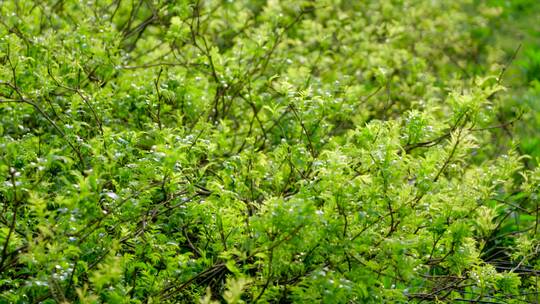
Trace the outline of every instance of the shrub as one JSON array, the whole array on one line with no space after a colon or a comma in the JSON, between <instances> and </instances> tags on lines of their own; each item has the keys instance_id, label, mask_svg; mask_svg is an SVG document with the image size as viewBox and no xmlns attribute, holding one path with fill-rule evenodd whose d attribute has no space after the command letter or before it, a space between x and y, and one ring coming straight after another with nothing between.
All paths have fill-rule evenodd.
<instances>
[{"instance_id":1,"label":"shrub","mask_svg":"<svg viewBox=\"0 0 540 304\"><path fill-rule=\"evenodd\" d=\"M505 107L502 80L513 54L505 57L486 44L487 25L500 11L464 1L174 1L4 1L0 9L0 202L0 299L8 303L103 302L114 303L309 302L341 303L420 302L529 302L537 298L539 169L529 165L508 134L519 114Z\"/></svg>"}]
</instances>

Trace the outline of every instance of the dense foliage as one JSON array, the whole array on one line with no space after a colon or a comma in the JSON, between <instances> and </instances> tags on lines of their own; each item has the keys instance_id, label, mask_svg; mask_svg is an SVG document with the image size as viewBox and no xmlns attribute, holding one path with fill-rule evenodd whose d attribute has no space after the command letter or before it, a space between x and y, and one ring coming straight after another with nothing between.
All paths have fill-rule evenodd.
<instances>
[{"instance_id":1,"label":"dense foliage","mask_svg":"<svg viewBox=\"0 0 540 304\"><path fill-rule=\"evenodd\" d=\"M267 303L383 303L428 302L521 303L538 301L540 261L539 216L540 169L534 156L539 156L540 96L540 49L528 44L519 48L520 39L496 30L511 24L520 8L495 1L378 0L374 1L153 0L0 1L0 303Z\"/></svg>"}]
</instances>

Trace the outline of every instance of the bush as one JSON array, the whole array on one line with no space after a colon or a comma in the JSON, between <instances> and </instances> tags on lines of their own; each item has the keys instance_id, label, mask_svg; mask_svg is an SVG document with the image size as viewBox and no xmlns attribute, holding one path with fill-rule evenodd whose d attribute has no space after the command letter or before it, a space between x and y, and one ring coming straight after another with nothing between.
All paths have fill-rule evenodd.
<instances>
[{"instance_id":1,"label":"bush","mask_svg":"<svg viewBox=\"0 0 540 304\"><path fill-rule=\"evenodd\" d=\"M510 129L521 113L505 104L503 75L514 58L489 46L489 24L502 10L466 1L220 1L4 1L0 9L0 199L0 300L7 303L145 303L278 302L371 303L440 302L518 303L537 300L539 253L538 229L540 168L517 148Z\"/></svg>"}]
</instances>

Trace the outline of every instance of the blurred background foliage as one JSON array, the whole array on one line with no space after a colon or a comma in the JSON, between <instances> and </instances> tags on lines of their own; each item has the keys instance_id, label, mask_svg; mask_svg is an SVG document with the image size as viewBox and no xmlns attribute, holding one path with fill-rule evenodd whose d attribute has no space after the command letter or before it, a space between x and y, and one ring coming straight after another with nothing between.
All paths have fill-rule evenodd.
<instances>
[{"instance_id":1,"label":"blurred background foliage","mask_svg":"<svg viewBox=\"0 0 540 304\"><path fill-rule=\"evenodd\" d=\"M512 61L504 77L505 86L509 88L506 100L506 108L501 115L507 115L511 112L518 112L522 113L521 119L517 122L513 133L518 139L521 152L535 158L540 158L540 48L540 2L535 0L489 0L485 2L477 2L478 6L493 8L501 11L499 16L490 20L490 26L485 28L478 32L478 39L485 41L487 45L500 49L505 55L506 59ZM535 162L526 162L531 166Z\"/></svg>"}]
</instances>

